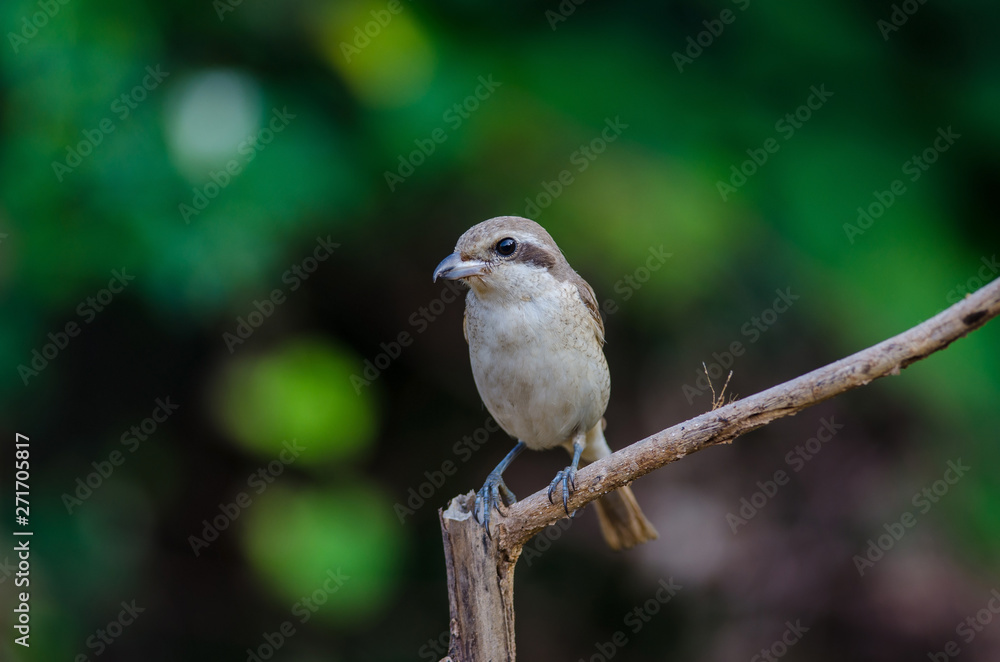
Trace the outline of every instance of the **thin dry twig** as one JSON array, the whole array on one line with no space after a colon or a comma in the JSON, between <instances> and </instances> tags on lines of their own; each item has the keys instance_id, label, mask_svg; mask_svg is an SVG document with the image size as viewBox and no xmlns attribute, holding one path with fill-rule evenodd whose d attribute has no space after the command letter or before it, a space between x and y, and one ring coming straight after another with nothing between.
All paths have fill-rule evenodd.
<instances>
[{"instance_id":1,"label":"thin dry twig","mask_svg":"<svg viewBox=\"0 0 1000 662\"><path fill-rule=\"evenodd\" d=\"M726 404L725 399L725 392L733 375L733 370L730 371L718 397L716 395L713 384L705 363L703 362L703 369L711 391L712 397L712 405L711 410L715 410ZM730 403L736 400L735 396L731 396Z\"/></svg>"}]
</instances>

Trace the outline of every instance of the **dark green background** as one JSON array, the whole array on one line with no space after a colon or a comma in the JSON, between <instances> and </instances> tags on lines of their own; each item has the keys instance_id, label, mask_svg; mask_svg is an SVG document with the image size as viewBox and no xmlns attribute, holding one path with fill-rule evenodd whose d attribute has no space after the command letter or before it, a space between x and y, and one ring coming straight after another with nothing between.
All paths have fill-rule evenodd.
<instances>
[{"instance_id":1,"label":"dark green background","mask_svg":"<svg viewBox=\"0 0 1000 662\"><path fill-rule=\"evenodd\" d=\"M0 9L4 38L0 82L0 337L4 523L0 530L2 660L244 660L287 622L293 628L273 660L437 660L432 645L449 625L437 509L455 494L477 488L512 444L503 433L487 433L461 333L461 303L430 274L466 228L491 216L529 213L546 227L604 304L613 387L606 434L614 449L707 410L711 397L684 390L739 341L729 393L751 394L899 333L996 276L1000 125L1000 7L988 1L904 3L912 16L885 2L445 3L322 2L37 3L15 0ZM986 606L998 581L1000 486L997 481L1000 326L993 323L909 370L641 479L634 490L662 537L628 554L605 550L592 511L528 547L516 581L518 649L523 660L596 660L620 629L629 640L614 659L749 660L797 621L809 629L784 657L790 660L917 660L955 640L967 662L1000 658L1000 625L990 624L967 643L955 626ZM32 648L14 646L12 557L14 432L31 437ZM567 458L556 452L522 456L506 474L522 497L546 485ZM853 559L909 511L916 524L861 576ZM735 534L726 519L779 470L788 482ZM959 460L970 468L926 513L912 498ZM132 600L146 610L99 654L94 638ZM825 420L844 426L808 463L790 464L785 457L818 433ZM933 146L940 130L958 135L917 178L909 161ZM167 398L178 407L142 441L132 433ZM218 515L227 527L195 555L191 541ZM724 199L718 188L736 167L753 173ZM683 587L661 611L654 595L669 578ZM889 200L893 202L863 228L857 211ZM785 312L771 314L777 289L798 297ZM107 302L114 270L135 279ZM338 245L326 260L311 263L318 239ZM658 608L637 633L630 611ZM258 324L242 342L231 342L243 319ZM317 591L324 604L303 612L300 599Z\"/></svg>"}]
</instances>

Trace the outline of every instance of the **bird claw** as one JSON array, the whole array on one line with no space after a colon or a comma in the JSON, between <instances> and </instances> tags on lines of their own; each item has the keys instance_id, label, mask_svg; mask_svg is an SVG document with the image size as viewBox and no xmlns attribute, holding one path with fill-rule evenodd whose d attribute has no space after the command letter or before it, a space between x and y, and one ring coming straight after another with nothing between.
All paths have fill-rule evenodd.
<instances>
[{"instance_id":1,"label":"bird claw","mask_svg":"<svg viewBox=\"0 0 1000 662\"><path fill-rule=\"evenodd\" d=\"M571 465L559 471L550 484L548 492L548 501L554 505L553 496L558 485L562 483L562 500L565 513L570 516L568 508L568 499L570 495L576 488L575 480L577 469Z\"/></svg>"},{"instance_id":2,"label":"bird claw","mask_svg":"<svg viewBox=\"0 0 1000 662\"><path fill-rule=\"evenodd\" d=\"M509 506L513 505L517 500L513 492L506 486L500 473L491 472L483 486L477 493L474 506L474 514L477 520L485 526L487 534L491 537L491 533L489 527L491 510L495 509L501 516L506 516Z\"/></svg>"}]
</instances>

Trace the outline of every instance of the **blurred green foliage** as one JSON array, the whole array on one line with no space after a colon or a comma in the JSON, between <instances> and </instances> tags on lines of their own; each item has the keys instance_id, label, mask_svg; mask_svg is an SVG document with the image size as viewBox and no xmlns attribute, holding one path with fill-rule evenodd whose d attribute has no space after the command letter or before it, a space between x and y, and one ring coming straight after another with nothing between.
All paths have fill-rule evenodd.
<instances>
[{"instance_id":1,"label":"blurred green foliage","mask_svg":"<svg viewBox=\"0 0 1000 662\"><path fill-rule=\"evenodd\" d=\"M339 568L349 578L278 653L284 659L437 660L430 645L449 622L435 508L480 482L509 446L500 433L468 459L453 445L484 423L461 336L461 303L445 304L429 273L467 226L500 214L530 215L546 226L605 306L614 389L608 420L613 448L705 410L708 397L687 400L681 388L736 340L747 348L734 364L733 391L749 394L901 332L994 277L998 235L994 198L1000 171L1000 8L990 1L772 4L755 2L510 3L338 1L66 4L13 0L0 6L6 46L0 64L0 361L0 421L33 437L32 503L38 553L31 580L36 637L29 655L4 640L0 660L97 659L87 641L133 596L150 611L103 652L100 659L241 659ZM688 588L623 655L629 660L749 658L786 619L804 616L816 629L793 653L804 659L912 660L940 647L998 574L1000 484L996 480L1000 336L996 322L886 382L640 481L636 489L665 539L629 555L607 556L590 521L564 534L538 565L519 569L518 645L524 659L586 659L667 573ZM849 559L955 456L967 459L974 470L870 577L858 577ZM846 421L846 431L745 532L731 537L724 515L816 428L820 414ZM97 470L161 396L182 405L107 477ZM520 495L544 486L564 457L520 459L511 479ZM740 330L786 287L801 298L754 342ZM188 543L243 492L252 500L198 556ZM914 180L905 167L949 127L961 136ZM278 288L286 299L239 344L225 339ZM863 233L848 229L898 178L906 188ZM273 463L291 439L307 449L257 492L250 478ZM350 382L403 333L412 337L367 386ZM402 525L392 510L422 484L434 487ZM628 284L654 249L672 256L637 287ZM71 513L63 498L95 472L98 487ZM123 292L104 294L114 269L136 276ZM341 244L330 259L309 264L319 238ZM790 126L817 86L833 95ZM968 659L996 659L997 646L980 638ZM0 596L8 620L15 591L3 572ZM441 488L431 479L449 459L460 466ZM894 31L879 26L901 5L912 8ZM762 164L751 161L770 138L779 147ZM0 564L14 544L0 527Z\"/></svg>"},{"instance_id":2,"label":"blurred green foliage","mask_svg":"<svg viewBox=\"0 0 1000 662\"><path fill-rule=\"evenodd\" d=\"M298 459L304 464L346 462L370 447L375 429L374 409L369 392L354 393L349 377L362 371L359 365L355 365L343 352L317 341L285 343L279 351L269 356L237 359L228 366L217 387L218 399L212 410L232 437L263 459L277 457L289 437L307 450Z\"/></svg>"},{"instance_id":3,"label":"blurred green foliage","mask_svg":"<svg viewBox=\"0 0 1000 662\"><path fill-rule=\"evenodd\" d=\"M300 618L306 612L321 619L349 625L364 623L383 607L397 586L406 552L405 540L392 511L392 503L381 491L361 485L342 485L335 490L295 492L277 486L251 513L247 528L247 551L251 565L288 600L304 600L303 609L293 615ZM338 580L331 583L325 582L331 570Z\"/></svg>"}]
</instances>

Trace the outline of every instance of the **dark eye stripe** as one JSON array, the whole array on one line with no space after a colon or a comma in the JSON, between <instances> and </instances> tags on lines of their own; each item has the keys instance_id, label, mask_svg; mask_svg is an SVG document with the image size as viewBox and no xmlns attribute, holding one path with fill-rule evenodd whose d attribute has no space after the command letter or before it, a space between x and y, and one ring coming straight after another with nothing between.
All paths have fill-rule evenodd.
<instances>
[{"instance_id":1,"label":"dark eye stripe","mask_svg":"<svg viewBox=\"0 0 1000 662\"><path fill-rule=\"evenodd\" d=\"M516 259L516 261L547 269L553 268L556 264L556 258L549 250L530 243L522 243L520 251Z\"/></svg>"}]
</instances>

